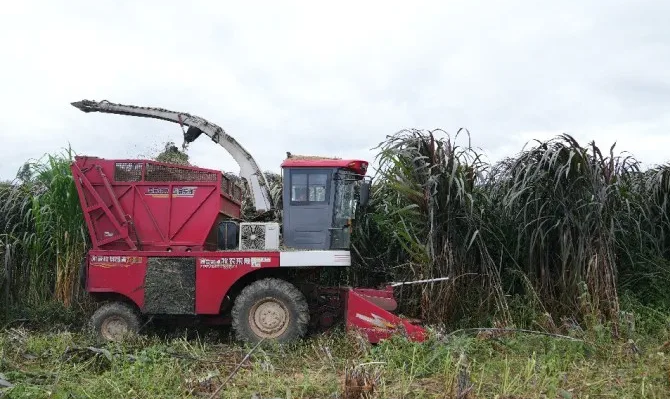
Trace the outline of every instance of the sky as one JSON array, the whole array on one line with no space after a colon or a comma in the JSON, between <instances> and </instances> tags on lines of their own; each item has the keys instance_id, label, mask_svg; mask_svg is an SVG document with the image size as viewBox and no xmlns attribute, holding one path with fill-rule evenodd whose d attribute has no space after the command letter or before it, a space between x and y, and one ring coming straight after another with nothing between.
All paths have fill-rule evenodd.
<instances>
[{"instance_id":1,"label":"sky","mask_svg":"<svg viewBox=\"0 0 670 399\"><path fill-rule=\"evenodd\" d=\"M181 143L182 131L177 124L141 118L81 112L69 103L89 99L163 108L195 114L216 123L238 140L265 170L278 171L286 152L374 160L375 148L387 136L405 128L442 129L453 134L460 128L469 129L472 145L481 148L492 162L519 152L530 141L568 133L584 144L592 140L605 149L615 142L619 151L627 151L649 166L670 161L670 37L669 1L472 1L340 1L332 3L300 1L265 2L171 1L60 2L23 0L4 3L0 15L1 150L0 180L11 180L23 163L70 147L79 154L111 158L153 157L167 140ZM203 136L188 148L192 164L237 173L240 169L224 149Z\"/></svg>"}]
</instances>

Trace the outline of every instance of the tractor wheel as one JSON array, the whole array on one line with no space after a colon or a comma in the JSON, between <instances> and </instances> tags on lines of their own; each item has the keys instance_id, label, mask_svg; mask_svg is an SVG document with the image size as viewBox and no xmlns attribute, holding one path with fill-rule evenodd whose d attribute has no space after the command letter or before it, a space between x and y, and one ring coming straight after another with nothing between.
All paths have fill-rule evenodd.
<instances>
[{"instance_id":1,"label":"tractor wheel","mask_svg":"<svg viewBox=\"0 0 670 399\"><path fill-rule=\"evenodd\" d=\"M91 318L90 323L90 327L99 339L105 341L114 341L118 342L127 336L131 336L137 334L140 328L140 317L133 307L123 302L112 302L103 305L97 309Z\"/></svg>"},{"instance_id":2,"label":"tractor wheel","mask_svg":"<svg viewBox=\"0 0 670 399\"><path fill-rule=\"evenodd\" d=\"M285 343L301 338L306 333L309 321L309 309L304 295L293 285L281 279L267 278L253 283L244 288L235 301L232 311L232 325L238 340L255 343L264 338L267 340Z\"/></svg>"}]
</instances>

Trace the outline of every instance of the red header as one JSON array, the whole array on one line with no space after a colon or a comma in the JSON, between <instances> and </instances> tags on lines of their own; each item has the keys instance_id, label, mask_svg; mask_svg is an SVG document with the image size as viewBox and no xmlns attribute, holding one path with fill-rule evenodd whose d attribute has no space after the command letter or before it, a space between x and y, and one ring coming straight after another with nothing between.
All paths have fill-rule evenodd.
<instances>
[{"instance_id":1,"label":"red header","mask_svg":"<svg viewBox=\"0 0 670 399\"><path fill-rule=\"evenodd\" d=\"M295 168L295 167L324 168L346 168L351 170L360 175L365 175L368 165L368 161L358 160L323 159L292 159L290 158L283 161L281 165L282 168L290 167Z\"/></svg>"}]
</instances>

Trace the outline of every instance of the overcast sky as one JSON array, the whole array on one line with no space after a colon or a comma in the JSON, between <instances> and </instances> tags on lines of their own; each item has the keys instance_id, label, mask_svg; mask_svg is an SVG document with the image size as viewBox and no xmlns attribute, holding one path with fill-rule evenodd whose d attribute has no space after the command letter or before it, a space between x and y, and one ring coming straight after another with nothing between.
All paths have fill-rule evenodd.
<instances>
[{"instance_id":1,"label":"overcast sky","mask_svg":"<svg viewBox=\"0 0 670 399\"><path fill-rule=\"evenodd\" d=\"M180 126L165 122L104 114L85 114L70 105L74 100L91 99L160 107L197 114L220 125L250 151L264 170L277 170L286 152L372 159L374 147L388 135L404 128L442 128L454 133L461 126L471 130L473 144L483 148L492 160L518 152L527 140L547 138L566 131L585 143L593 139L607 149L613 141L649 165L670 160L670 1L560 1L436 1L276 2L170 1L21 1L4 1L0 15L1 64L0 127L2 159L0 179L11 179L24 161L71 145L77 153L112 158L154 155L166 140L181 142ZM188 151L193 163L236 173L240 170L226 151L202 136Z\"/></svg>"}]
</instances>

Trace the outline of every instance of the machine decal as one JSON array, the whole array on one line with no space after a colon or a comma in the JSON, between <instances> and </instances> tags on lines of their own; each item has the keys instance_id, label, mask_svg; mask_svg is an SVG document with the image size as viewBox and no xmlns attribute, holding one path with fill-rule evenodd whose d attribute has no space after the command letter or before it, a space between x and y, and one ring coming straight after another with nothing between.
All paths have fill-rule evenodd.
<instances>
[{"instance_id":1,"label":"machine decal","mask_svg":"<svg viewBox=\"0 0 670 399\"><path fill-rule=\"evenodd\" d=\"M204 258L200 258L200 267L214 269L214 268L227 269L233 269L239 266L249 266L255 268L259 268L265 263L271 262L271 257L223 257L218 259Z\"/></svg>"},{"instance_id":2,"label":"machine decal","mask_svg":"<svg viewBox=\"0 0 670 399\"><path fill-rule=\"evenodd\" d=\"M198 187L173 187L172 196L182 198L193 198ZM169 190L167 187L148 187L145 195L155 198L168 198Z\"/></svg>"},{"instance_id":3,"label":"machine decal","mask_svg":"<svg viewBox=\"0 0 670 399\"><path fill-rule=\"evenodd\" d=\"M364 321L377 328L386 330L387 329L395 329L396 325L387 321L386 319L373 313L371 315L372 317L367 316L357 313L355 317Z\"/></svg>"},{"instance_id":4,"label":"machine decal","mask_svg":"<svg viewBox=\"0 0 670 399\"><path fill-rule=\"evenodd\" d=\"M262 263L267 263L271 262L271 258L267 257L254 257L250 258L251 263L251 267L256 268L262 267Z\"/></svg>"},{"instance_id":5,"label":"machine decal","mask_svg":"<svg viewBox=\"0 0 670 399\"><path fill-rule=\"evenodd\" d=\"M111 256L95 255L91 255L90 266L93 267L111 268L116 267L129 267L133 264L140 264L144 261L142 257L132 256Z\"/></svg>"},{"instance_id":6,"label":"machine decal","mask_svg":"<svg viewBox=\"0 0 670 399\"><path fill-rule=\"evenodd\" d=\"M173 196L176 197L183 197L190 198L194 197L197 187L174 187L173 190Z\"/></svg>"}]
</instances>

